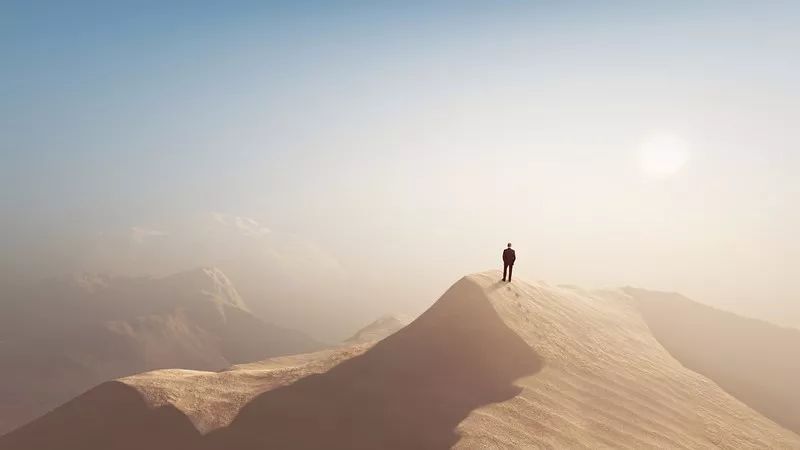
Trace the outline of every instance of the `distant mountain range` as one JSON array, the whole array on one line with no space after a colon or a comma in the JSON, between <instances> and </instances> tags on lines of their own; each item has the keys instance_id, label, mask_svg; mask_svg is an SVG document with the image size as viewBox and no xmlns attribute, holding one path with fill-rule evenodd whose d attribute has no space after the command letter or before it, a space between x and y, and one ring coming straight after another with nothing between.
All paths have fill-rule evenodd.
<instances>
[{"instance_id":1,"label":"distant mountain range","mask_svg":"<svg viewBox=\"0 0 800 450\"><path fill-rule=\"evenodd\" d=\"M0 435L42 414L103 381L154 369L174 367L203 370L220 370L234 364L258 360L273 356L306 352L321 349L323 345L305 334L268 323L252 314L227 277L217 268L202 268L162 278L138 278L83 275L6 289L0 304Z\"/></svg>"}]
</instances>

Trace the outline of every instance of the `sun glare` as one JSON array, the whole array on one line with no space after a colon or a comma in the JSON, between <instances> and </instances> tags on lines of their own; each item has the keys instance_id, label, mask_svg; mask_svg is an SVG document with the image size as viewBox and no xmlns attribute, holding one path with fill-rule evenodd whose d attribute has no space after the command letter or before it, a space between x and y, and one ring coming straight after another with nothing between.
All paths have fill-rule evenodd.
<instances>
[{"instance_id":1,"label":"sun glare","mask_svg":"<svg viewBox=\"0 0 800 450\"><path fill-rule=\"evenodd\" d=\"M646 175L657 178L664 178L672 176L681 170L688 161L690 156L688 143L680 137L672 134L663 133L650 136L643 141L640 149L641 169Z\"/></svg>"}]
</instances>

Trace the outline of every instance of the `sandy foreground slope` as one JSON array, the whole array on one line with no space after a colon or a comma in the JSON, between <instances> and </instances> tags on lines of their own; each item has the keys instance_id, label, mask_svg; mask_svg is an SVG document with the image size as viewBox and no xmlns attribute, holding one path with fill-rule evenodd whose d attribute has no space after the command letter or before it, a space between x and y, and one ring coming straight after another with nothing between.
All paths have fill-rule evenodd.
<instances>
[{"instance_id":1,"label":"sandy foreground slope","mask_svg":"<svg viewBox=\"0 0 800 450\"><path fill-rule=\"evenodd\" d=\"M406 448L800 448L800 438L729 395L710 380L682 366L653 336L635 299L623 291L590 292L516 280L512 284L500 283L497 271L466 276L450 288L430 309L408 326L376 344L356 344L335 349L235 366L219 373L178 370L156 371L105 383L0 440L1 449L177 449L336 448L349 449Z\"/></svg>"}]
</instances>

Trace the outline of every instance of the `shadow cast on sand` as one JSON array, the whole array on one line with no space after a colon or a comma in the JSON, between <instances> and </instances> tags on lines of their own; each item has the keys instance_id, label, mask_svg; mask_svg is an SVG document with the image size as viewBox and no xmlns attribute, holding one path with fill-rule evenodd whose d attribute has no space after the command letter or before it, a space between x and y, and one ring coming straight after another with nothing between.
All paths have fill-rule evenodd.
<instances>
[{"instance_id":1,"label":"shadow cast on sand","mask_svg":"<svg viewBox=\"0 0 800 450\"><path fill-rule=\"evenodd\" d=\"M231 425L206 436L207 446L214 449L307 448L373 449L378 448L447 448L459 440L455 428L472 410L486 404L508 400L521 392L513 383L518 378L535 373L542 367L541 358L515 333L503 323L479 286L468 280L462 280L451 288L430 310L409 326L378 344L365 354L343 363L326 373L305 378L289 386L264 393L245 406Z\"/></svg>"}]
</instances>

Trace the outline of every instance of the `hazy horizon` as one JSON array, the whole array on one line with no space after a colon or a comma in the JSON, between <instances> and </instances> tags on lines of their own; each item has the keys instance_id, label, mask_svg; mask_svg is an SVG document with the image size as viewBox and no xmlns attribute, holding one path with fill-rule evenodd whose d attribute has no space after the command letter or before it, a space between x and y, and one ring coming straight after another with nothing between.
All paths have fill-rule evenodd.
<instances>
[{"instance_id":1,"label":"hazy horizon","mask_svg":"<svg viewBox=\"0 0 800 450\"><path fill-rule=\"evenodd\" d=\"M271 303L275 323L314 329L329 338L387 312L418 314L462 275L501 267L500 254L507 241L517 250L516 277L591 287L631 286L678 292L706 304L800 328L800 209L800 137L794 125L800 118L800 89L794 78L800 63L800 6L789 2L674 2L655 6L634 2L529 2L406 4L233 2L227 5L140 2L122 5L5 2L0 8L0 189L0 283L86 271L126 275L163 275L208 265L223 268L249 303Z\"/></svg>"}]
</instances>

